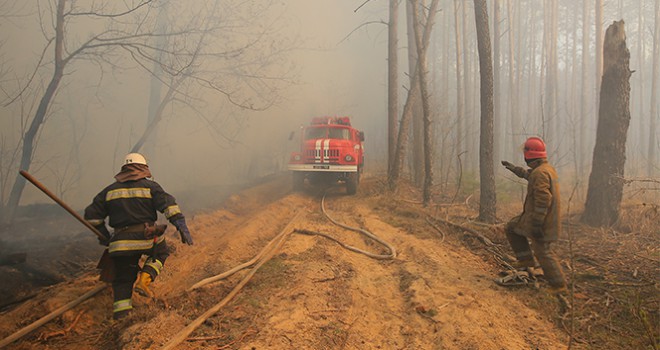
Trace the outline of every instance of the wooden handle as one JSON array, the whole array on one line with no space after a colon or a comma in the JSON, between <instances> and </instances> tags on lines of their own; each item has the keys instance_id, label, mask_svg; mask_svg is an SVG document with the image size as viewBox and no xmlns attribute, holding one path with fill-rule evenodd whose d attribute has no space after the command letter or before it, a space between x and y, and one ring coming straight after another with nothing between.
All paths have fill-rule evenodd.
<instances>
[{"instance_id":1,"label":"wooden handle","mask_svg":"<svg viewBox=\"0 0 660 350\"><path fill-rule=\"evenodd\" d=\"M19 173L58 204L68 212L100 238L107 239L107 237L100 232L93 226L60 199L45 187L45 186L24 170L20 170Z\"/></svg>"}]
</instances>

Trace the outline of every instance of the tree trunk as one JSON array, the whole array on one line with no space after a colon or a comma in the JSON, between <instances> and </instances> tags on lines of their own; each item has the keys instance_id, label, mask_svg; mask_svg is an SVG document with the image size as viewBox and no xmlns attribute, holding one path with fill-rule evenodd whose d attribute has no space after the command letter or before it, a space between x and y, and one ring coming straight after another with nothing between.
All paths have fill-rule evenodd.
<instances>
[{"instance_id":1,"label":"tree trunk","mask_svg":"<svg viewBox=\"0 0 660 350\"><path fill-rule=\"evenodd\" d=\"M34 117L28 129L23 136L23 142L20 166L20 170L28 171L30 167L35 150L38 131L44 122L50 103L56 92L63 76L64 68L67 62L64 58L64 11L66 0L59 0L57 4L56 13L56 18L54 54L54 68L53 75L41 99ZM3 216L2 220L4 224L8 225L12 223L24 189L27 181L19 174L17 174Z\"/></svg>"},{"instance_id":2,"label":"tree trunk","mask_svg":"<svg viewBox=\"0 0 660 350\"><path fill-rule=\"evenodd\" d=\"M589 4L586 0L583 4L582 42L582 55L581 90L581 113L579 117L578 126L580 135L579 138L578 154L579 158L578 163L578 180L582 178L583 170L585 167L587 151L587 133L586 126L589 125L589 106L590 106L588 93L589 89L588 81L589 39Z\"/></svg>"},{"instance_id":3,"label":"tree trunk","mask_svg":"<svg viewBox=\"0 0 660 350\"><path fill-rule=\"evenodd\" d=\"M493 89L493 121L494 125L493 142L493 160L496 161L496 159L501 158L501 152L503 141L503 134L502 129L503 125L501 109L501 66L500 39L501 35L500 28L501 15L499 0L492 0L493 6Z\"/></svg>"},{"instance_id":4,"label":"tree trunk","mask_svg":"<svg viewBox=\"0 0 660 350\"><path fill-rule=\"evenodd\" d=\"M172 101L174 93L176 92L179 85L185 80L185 76L171 83L165 96L160 102L150 119L150 123L146 126L145 130L132 148L130 153L135 153L139 152L144 145L148 137L154 133L156 129L158 124L162 119L163 113L167 105Z\"/></svg>"},{"instance_id":5,"label":"tree trunk","mask_svg":"<svg viewBox=\"0 0 660 350\"><path fill-rule=\"evenodd\" d=\"M530 57L529 80L529 90L527 98L528 101L527 106L527 114L530 120L539 114L536 105L536 101L538 101L537 92L536 88L538 84L537 79L537 63L536 59L537 55L537 41L535 37L537 20L536 19L536 6L529 6L530 10L530 19L531 25L530 36L531 34L530 43L530 51L527 57Z\"/></svg>"},{"instance_id":6,"label":"tree trunk","mask_svg":"<svg viewBox=\"0 0 660 350\"><path fill-rule=\"evenodd\" d=\"M651 104L650 108L649 123L648 161L647 166L647 175L650 176L656 172L656 153L658 145L657 144L657 123L658 117L657 113L658 85L658 79L660 64L660 1L656 0L655 5L655 26L653 44L652 86L650 100Z\"/></svg>"},{"instance_id":7,"label":"tree trunk","mask_svg":"<svg viewBox=\"0 0 660 350\"><path fill-rule=\"evenodd\" d=\"M454 0L455 39L456 49L456 98L457 109L456 110L456 154L458 155L462 154L464 150L463 143L465 139L463 128L464 108L462 70L462 56L463 54L461 42L461 32L459 11L459 7L462 2L461 0ZM460 166L460 160L457 156L457 166Z\"/></svg>"},{"instance_id":8,"label":"tree trunk","mask_svg":"<svg viewBox=\"0 0 660 350\"><path fill-rule=\"evenodd\" d=\"M470 142L472 136L470 132L471 128L471 124L470 121L473 114L472 104L472 100L471 63L471 49L470 47L471 39L468 34L468 13L467 9L468 5L467 1L461 0L462 4L462 13L463 53L463 79L464 91L463 95L464 99L463 128L463 135L460 136L465 140L464 146L464 150L466 153L465 170L472 169L471 159L476 158L475 151L474 142Z\"/></svg>"},{"instance_id":9,"label":"tree trunk","mask_svg":"<svg viewBox=\"0 0 660 350\"><path fill-rule=\"evenodd\" d=\"M422 185L423 177L423 110L417 98L412 105L412 154L411 171L413 182L418 187ZM415 26L413 13L417 10L414 6L424 6L416 1L409 0L407 4L408 34L408 57L411 87L410 85L411 90L416 90L415 95L419 97L420 93L419 88L419 81L417 76L413 80L413 74L417 75L415 69L418 64L417 49L414 36Z\"/></svg>"},{"instance_id":10,"label":"tree trunk","mask_svg":"<svg viewBox=\"0 0 660 350\"><path fill-rule=\"evenodd\" d=\"M642 150L645 144L646 136L648 125L644 124L646 106L644 101L645 65L645 24L644 26L645 18L645 0L639 0L638 17L638 25L637 29L638 35L638 51L637 55L638 59L637 72L635 75L638 81L638 89L636 94L638 97L637 112L640 122L638 123L639 127L639 154L636 154L634 159L632 160L634 164L638 164L643 159L644 159Z\"/></svg>"},{"instance_id":11,"label":"tree trunk","mask_svg":"<svg viewBox=\"0 0 660 350\"><path fill-rule=\"evenodd\" d=\"M474 0L477 38L479 58L480 82L481 87L480 92L481 114L480 132L480 199L479 220L490 223L495 222L496 218L496 200L494 174L493 153L493 73L488 20L488 13L486 0Z\"/></svg>"},{"instance_id":12,"label":"tree trunk","mask_svg":"<svg viewBox=\"0 0 660 350\"><path fill-rule=\"evenodd\" d=\"M143 133L131 150L132 153L139 152L140 150L145 144L150 135L156 133L158 124L162 120L164 111L166 107L173 99L178 90L179 86L187 79L190 77L190 68L173 77L164 98L158 101L158 103L152 112L150 111L149 121ZM196 48L190 55L190 59L188 67L194 67L199 57L202 48L205 44L205 39L208 33L208 28L210 24L207 22L202 35L196 44ZM162 8L158 18L161 20L164 13ZM217 2L212 9L213 13L215 12L217 6ZM160 99L160 89L158 89L158 96ZM160 42L159 45L165 45L165 42ZM161 22L162 27L164 30L164 26Z\"/></svg>"},{"instance_id":13,"label":"tree trunk","mask_svg":"<svg viewBox=\"0 0 660 350\"><path fill-rule=\"evenodd\" d=\"M157 148L155 142L158 138L157 133L157 123L154 123L154 119L160 119L162 113L161 104L161 97L163 76L162 61L167 44L168 37L165 34L155 37L154 44L158 51L156 59L153 63L152 73L150 83L150 90L146 128L153 127L153 130L149 132L152 136L152 142L146 143L144 152L149 155L150 161L156 157L156 152ZM166 33L166 23L167 19L166 6L161 6L156 20L156 29L157 33ZM136 149L130 152L137 152Z\"/></svg>"},{"instance_id":14,"label":"tree trunk","mask_svg":"<svg viewBox=\"0 0 660 350\"><path fill-rule=\"evenodd\" d=\"M431 189L433 181L432 160L432 147L431 143L432 139L431 116L429 101L427 71L427 60L426 58L427 46L422 44L419 19L419 7L416 0L413 0L414 8L413 14L414 22L415 41L417 49L418 62L417 69L422 102L424 131L423 143L424 147L424 172L423 203L425 207L429 205L431 197ZM432 27L434 16L430 11L426 24L427 27ZM433 0L431 7L432 12L437 6L438 0Z\"/></svg>"},{"instance_id":15,"label":"tree trunk","mask_svg":"<svg viewBox=\"0 0 660 350\"><path fill-rule=\"evenodd\" d=\"M412 118L413 106L419 98L419 90L411 88L408 92L408 96L404 105L403 114L400 123L398 133L396 150L395 151L394 161L391 169L391 173L388 179L388 184L391 190L395 191L397 187L403 165L404 153L407 143L410 120ZM427 24L424 29L423 42L423 46L427 47L429 43L431 31L431 26L427 25L432 22L432 18L427 19ZM417 66L412 70L411 81L411 86L414 86L418 84ZM431 5L429 16L435 16L438 1L434 0Z\"/></svg>"},{"instance_id":16,"label":"tree trunk","mask_svg":"<svg viewBox=\"0 0 660 350\"><path fill-rule=\"evenodd\" d=\"M624 21L618 21L610 25L606 31L603 54L604 58L603 67L604 72L600 92L599 118L591 172L585 208L582 221L593 226L606 226L614 224L619 216L619 208L622 198L624 169L625 165L627 133L630 121L629 99L630 95L630 75L629 62L630 54L626 46L625 38Z\"/></svg>"},{"instance_id":17,"label":"tree trunk","mask_svg":"<svg viewBox=\"0 0 660 350\"><path fill-rule=\"evenodd\" d=\"M507 0L507 21L509 26L508 30L509 52L509 75L508 80L509 90L508 94L509 98L509 128L511 143L511 148L501 156L507 158L511 155L515 154L516 148L515 133L520 124L518 96L519 90L517 83L516 77L518 73L515 66L519 62L516 62L514 32L514 12L512 8L512 0Z\"/></svg>"},{"instance_id":18,"label":"tree trunk","mask_svg":"<svg viewBox=\"0 0 660 350\"><path fill-rule=\"evenodd\" d=\"M397 34L398 26L398 8L399 0L390 0L389 9L388 42L388 161L387 165L389 175L394 158L394 154L396 147L396 133L398 114L398 38Z\"/></svg>"},{"instance_id":19,"label":"tree trunk","mask_svg":"<svg viewBox=\"0 0 660 350\"><path fill-rule=\"evenodd\" d=\"M556 133L557 115L556 111L557 101L556 95L557 75L557 51L556 4L556 0L548 0L544 2L544 16L545 56L545 71L546 75L545 86L543 118L543 134L544 138L548 143L555 144L560 144L556 139Z\"/></svg>"},{"instance_id":20,"label":"tree trunk","mask_svg":"<svg viewBox=\"0 0 660 350\"><path fill-rule=\"evenodd\" d=\"M601 86L601 82L603 71L603 29L603 0L596 0L595 9L595 36L596 40L595 47L595 58L596 62L594 96L593 112L594 117L592 120L596 125L599 118L599 101L600 95L599 90ZM590 146L593 146L593 141Z\"/></svg>"}]
</instances>

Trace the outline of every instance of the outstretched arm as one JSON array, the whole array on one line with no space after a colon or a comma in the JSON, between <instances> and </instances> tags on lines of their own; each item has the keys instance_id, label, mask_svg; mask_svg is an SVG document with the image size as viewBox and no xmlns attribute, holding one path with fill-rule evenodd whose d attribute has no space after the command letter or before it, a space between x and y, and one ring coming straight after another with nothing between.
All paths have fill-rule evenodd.
<instances>
[{"instance_id":1,"label":"outstretched arm","mask_svg":"<svg viewBox=\"0 0 660 350\"><path fill-rule=\"evenodd\" d=\"M529 175L530 173L529 169L526 169L522 167L516 166L513 164L507 161L501 161L501 164L520 178L529 179Z\"/></svg>"}]
</instances>

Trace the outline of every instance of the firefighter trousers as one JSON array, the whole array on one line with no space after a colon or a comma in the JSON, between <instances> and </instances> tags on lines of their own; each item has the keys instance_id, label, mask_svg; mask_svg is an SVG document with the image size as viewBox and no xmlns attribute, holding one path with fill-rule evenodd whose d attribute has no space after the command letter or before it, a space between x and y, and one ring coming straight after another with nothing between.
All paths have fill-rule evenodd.
<instances>
[{"instance_id":1,"label":"firefighter trousers","mask_svg":"<svg viewBox=\"0 0 660 350\"><path fill-rule=\"evenodd\" d=\"M552 242L549 242L533 238L526 237L515 232L513 225L509 224L505 230L507 238L516 257L519 262L533 261L535 256L543 271L545 278L552 287L560 288L566 286L565 277L553 248Z\"/></svg>"},{"instance_id":2,"label":"firefighter trousers","mask_svg":"<svg viewBox=\"0 0 660 350\"><path fill-rule=\"evenodd\" d=\"M110 254L115 266L115 277L112 283L113 295L114 300L113 307L113 317L116 319L122 317L132 309L132 298L133 286L140 271L146 272L155 280L163 266L169 254L165 241L161 241L152 251L123 252L122 254ZM138 264L143 254L151 254L146 260L142 268Z\"/></svg>"}]
</instances>

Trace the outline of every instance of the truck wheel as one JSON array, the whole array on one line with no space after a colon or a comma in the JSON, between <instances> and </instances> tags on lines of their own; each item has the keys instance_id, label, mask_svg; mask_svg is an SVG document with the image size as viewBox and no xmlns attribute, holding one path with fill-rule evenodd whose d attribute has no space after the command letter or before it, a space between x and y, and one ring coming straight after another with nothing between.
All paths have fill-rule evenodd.
<instances>
[{"instance_id":1,"label":"truck wheel","mask_svg":"<svg viewBox=\"0 0 660 350\"><path fill-rule=\"evenodd\" d=\"M359 176L358 173L349 173L346 179L346 186L347 194L352 195L356 194L358 185L358 180Z\"/></svg>"},{"instance_id":2,"label":"truck wheel","mask_svg":"<svg viewBox=\"0 0 660 350\"><path fill-rule=\"evenodd\" d=\"M296 171L292 173L292 180L293 190L296 191L302 191L304 188L304 173Z\"/></svg>"}]
</instances>

